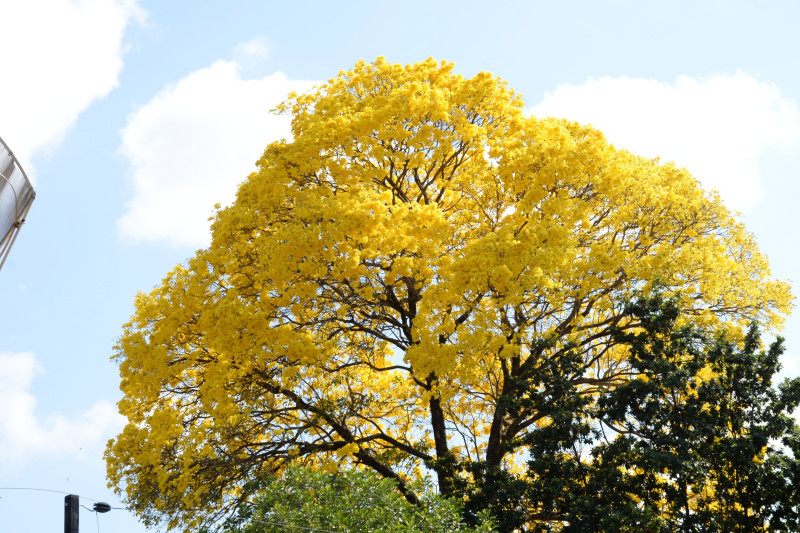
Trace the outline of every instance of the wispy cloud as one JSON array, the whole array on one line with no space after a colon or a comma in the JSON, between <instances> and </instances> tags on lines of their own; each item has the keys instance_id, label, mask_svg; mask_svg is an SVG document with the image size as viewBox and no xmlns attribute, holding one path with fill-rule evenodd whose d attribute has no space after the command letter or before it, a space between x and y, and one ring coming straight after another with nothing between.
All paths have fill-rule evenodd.
<instances>
[{"instance_id":1,"label":"wispy cloud","mask_svg":"<svg viewBox=\"0 0 800 533\"><path fill-rule=\"evenodd\" d=\"M580 85L563 85L546 95L543 101L529 110L537 116L556 116L593 125L605 133L612 143L643 156L660 158L686 168L707 187L718 190L729 207L742 211L756 204L762 194L760 181L759 158L770 148L788 148L796 150L800 147L800 113L794 102L782 96L776 86L740 72L732 75L724 74L701 79L682 76L672 83L624 77L590 80Z\"/></svg>"},{"instance_id":2,"label":"wispy cloud","mask_svg":"<svg viewBox=\"0 0 800 533\"><path fill-rule=\"evenodd\" d=\"M0 86L0 133L28 169L32 154L55 148L79 116L93 101L106 95L117 85L123 62L125 29L134 21L142 21L145 15L135 0L94 0L77 2L73 0L28 0L16 2L4 2L2 10L3 27L0 33L0 48L3 52L2 71L3 82Z\"/></svg>"},{"instance_id":3,"label":"wispy cloud","mask_svg":"<svg viewBox=\"0 0 800 533\"><path fill-rule=\"evenodd\" d=\"M241 63L249 61L262 61L268 59L270 48L268 40L264 36L259 36L240 44L235 47L234 54L237 62Z\"/></svg>"},{"instance_id":4,"label":"wispy cloud","mask_svg":"<svg viewBox=\"0 0 800 533\"><path fill-rule=\"evenodd\" d=\"M271 110L292 91L302 92L311 88L314 82L293 80L280 72L258 79L241 79L241 63L234 61L218 61L210 66L194 72L166 88L129 117L122 133L121 153L130 161L133 196L126 206L126 212L117 222L121 236L136 241L165 241L175 245L201 247L210 242L209 221L215 203L228 204L234 199L237 185L255 170L255 163L269 142L290 136L289 117L272 114Z\"/></svg>"},{"instance_id":5,"label":"wispy cloud","mask_svg":"<svg viewBox=\"0 0 800 533\"><path fill-rule=\"evenodd\" d=\"M123 428L124 420L118 413L114 405L106 401L98 401L86 411L72 417L57 413L43 414L38 411L36 397L29 390L36 375L42 371L33 353L21 353L0 353L0 443L0 471L15 471L38 458L67 457L75 459L97 460L107 438Z\"/></svg>"}]
</instances>

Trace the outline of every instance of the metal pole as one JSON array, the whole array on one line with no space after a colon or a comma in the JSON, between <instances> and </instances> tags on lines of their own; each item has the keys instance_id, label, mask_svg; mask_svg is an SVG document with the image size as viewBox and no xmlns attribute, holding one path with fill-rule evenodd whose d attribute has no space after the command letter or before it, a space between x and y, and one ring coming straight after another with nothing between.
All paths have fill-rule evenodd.
<instances>
[{"instance_id":1,"label":"metal pole","mask_svg":"<svg viewBox=\"0 0 800 533\"><path fill-rule=\"evenodd\" d=\"M18 216L20 220L16 222L10 231L11 237L4 242L0 248L0 270L1 270L10 252L11 247L16 239L20 230L21 225L24 221L28 211L30 208L32 203L32 199Z\"/></svg>"},{"instance_id":2,"label":"metal pole","mask_svg":"<svg viewBox=\"0 0 800 533\"><path fill-rule=\"evenodd\" d=\"M64 510L64 533L79 533L79 495L65 495Z\"/></svg>"}]
</instances>

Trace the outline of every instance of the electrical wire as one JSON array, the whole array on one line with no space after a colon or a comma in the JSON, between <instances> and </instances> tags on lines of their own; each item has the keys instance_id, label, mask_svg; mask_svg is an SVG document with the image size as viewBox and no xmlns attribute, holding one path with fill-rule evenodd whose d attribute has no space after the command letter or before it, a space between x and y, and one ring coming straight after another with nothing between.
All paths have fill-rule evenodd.
<instances>
[{"instance_id":1,"label":"electrical wire","mask_svg":"<svg viewBox=\"0 0 800 533\"><path fill-rule=\"evenodd\" d=\"M0 490L6 490L10 491L19 490L34 491L56 493L60 494L69 495L74 493L64 491L49 489L40 488L24 487L0 487ZM100 500L84 496L79 496L79 498L90 501L94 503L105 503ZM110 507L110 509L120 510L124 510L124 507Z\"/></svg>"},{"instance_id":2,"label":"electrical wire","mask_svg":"<svg viewBox=\"0 0 800 533\"><path fill-rule=\"evenodd\" d=\"M251 523L270 525L286 528L290 527L295 529L307 531L313 533L342 533L341 531L326 529L302 526L273 521L263 518L251 521ZM21 490L47 492L68 495L73 493L58 490L27 487L0 487L0 490ZM89 511L95 513L97 524L97 531L100 533L99 522L99 512L82 504L80 506ZM91 501L98 504L101 501L80 495L79 498ZM124 510L124 507L111 507L111 509Z\"/></svg>"},{"instance_id":3,"label":"electrical wire","mask_svg":"<svg viewBox=\"0 0 800 533\"><path fill-rule=\"evenodd\" d=\"M97 525L97 532L100 533L99 522L99 515L100 513L93 509L91 509L81 504L80 506L89 511L95 513Z\"/></svg>"},{"instance_id":4,"label":"electrical wire","mask_svg":"<svg viewBox=\"0 0 800 533\"><path fill-rule=\"evenodd\" d=\"M0 487L0 490L25 490L34 491L49 492L63 494L68 495L72 493L70 493L63 491L47 489L38 488L22 487Z\"/></svg>"},{"instance_id":5,"label":"electrical wire","mask_svg":"<svg viewBox=\"0 0 800 533\"><path fill-rule=\"evenodd\" d=\"M70 495L74 493L64 491L49 489L40 488L24 487L0 487L0 490L20 490L35 491L57 493L59 494ZM90 501L95 503L102 502L99 500L84 496L79 496L79 498Z\"/></svg>"},{"instance_id":6,"label":"electrical wire","mask_svg":"<svg viewBox=\"0 0 800 533\"><path fill-rule=\"evenodd\" d=\"M72 493L64 491L49 489L30 487L0 487L0 491L4 490L9 491L33 491L54 493L68 495L72 495ZM122 510L126 509L123 507L113 507L100 500L78 495L79 499L87 500L96 504L101 503L109 506L107 510L101 512L105 512L109 509ZM100 533L99 520L99 516L100 512L96 509L88 507L80 503L80 507L82 507L88 511L95 513L97 529L97 533Z\"/></svg>"}]
</instances>

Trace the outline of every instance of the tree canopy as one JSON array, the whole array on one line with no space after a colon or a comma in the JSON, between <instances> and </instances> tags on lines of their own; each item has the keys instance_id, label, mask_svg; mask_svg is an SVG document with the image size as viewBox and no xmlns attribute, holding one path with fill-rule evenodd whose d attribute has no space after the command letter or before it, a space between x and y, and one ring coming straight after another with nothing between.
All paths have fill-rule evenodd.
<instances>
[{"instance_id":1,"label":"tree canopy","mask_svg":"<svg viewBox=\"0 0 800 533\"><path fill-rule=\"evenodd\" d=\"M223 533L312 533L317 532L362 533L444 533L493 532L491 522L485 521L475 530L463 524L460 508L456 503L432 492L424 482L415 487L421 495L422 505L412 505L399 494L392 480L379 478L374 472L349 469L331 474L326 474L292 466L279 477L271 478L260 484L257 496L252 506L240 509L239 513L227 521Z\"/></svg>"},{"instance_id":2,"label":"tree canopy","mask_svg":"<svg viewBox=\"0 0 800 533\"><path fill-rule=\"evenodd\" d=\"M279 110L292 116L292 138L268 145L254 173L240 185L235 203L216 212L210 246L170 272L158 288L136 297L136 311L116 346L124 396L118 407L129 423L106 450L109 480L146 522L188 527L224 516L251 498L248 481L272 475L294 462L331 472L344 463L370 469L394 481L410 503L419 499L410 483L425 469L434 472L440 493L456 494L469 484L479 493L501 474L512 480L527 476L526 460L537 430L554 425L553 403L525 401L525 394L554 399L552 386L569 389L576 408L605 391L625 386L641 374L633 349L618 333L639 331L644 324L629 303L656 291L676 306L684 320L709 331L727 330L735 341L752 321L778 327L791 302L787 284L774 279L753 238L713 192L704 191L687 171L612 147L594 128L563 120L526 116L522 98L487 72L467 79L453 72L453 64L431 60L404 66L380 60L358 64L307 94L293 95ZM567 369L568 380L521 388L550 369ZM534 509L521 511L527 521L551 518Z\"/></svg>"},{"instance_id":3,"label":"tree canopy","mask_svg":"<svg viewBox=\"0 0 800 533\"><path fill-rule=\"evenodd\" d=\"M614 340L629 348L628 363L637 375L619 386L603 389L592 395L582 394L572 378L580 359L567 356L517 385L520 392L511 403L510 413L527 408L549 413L550 422L529 431L520 441L527 451L527 475L511 478L501 472L486 472L479 463L461 465L485 480L482 487L464 486L464 496L472 510L494 513L503 532L526 526L524 531L573 533L630 532L667 533L677 531L732 533L793 532L800 530L800 428L792 415L800 403L800 377L785 381L776 389L772 386L783 350L783 338L762 351L758 327L751 325L744 338L735 343L722 333L714 335L687 324L680 327L678 306L657 296L632 303L628 311L640 321L640 329L613 332ZM530 521L531 514L538 515L539 521Z\"/></svg>"}]
</instances>

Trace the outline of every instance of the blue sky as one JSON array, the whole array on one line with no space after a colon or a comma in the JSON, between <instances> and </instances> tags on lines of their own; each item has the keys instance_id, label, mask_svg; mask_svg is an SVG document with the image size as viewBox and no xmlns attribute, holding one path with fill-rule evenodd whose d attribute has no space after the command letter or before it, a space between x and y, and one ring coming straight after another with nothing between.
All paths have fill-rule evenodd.
<instances>
[{"instance_id":1,"label":"blue sky","mask_svg":"<svg viewBox=\"0 0 800 533\"><path fill-rule=\"evenodd\" d=\"M38 196L0 277L0 487L28 487L68 492L120 505L106 486L102 449L123 425L113 406L119 398L117 366L108 359L138 291L149 291L170 270L208 242L207 220L215 202L228 203L267 143L288 134L286 118L268 114L289 90L304 90L359 61L384 56L392 62L415 62L431 56L456 62L456 71L468 76L485 69L503 78L523 96L530 112L593 123L615 144L686 167L705 185L717 189L755 235L779 278L800 281L800 251L795 220L800 189L800 70L798 66L800 3L727 1L403 2L210 2L127 0L0 0L4 79L0 87L0 133L33 178ZM62 493L0 490L0 520L10 532L58 531L63 522ZM785 375L800 375L800 318L787 320ZM146 531L125 510L99 516L99 530L129 533ZM95 515L82 510L82 531L96 531Z\"/></svg>"}]
</instances>

